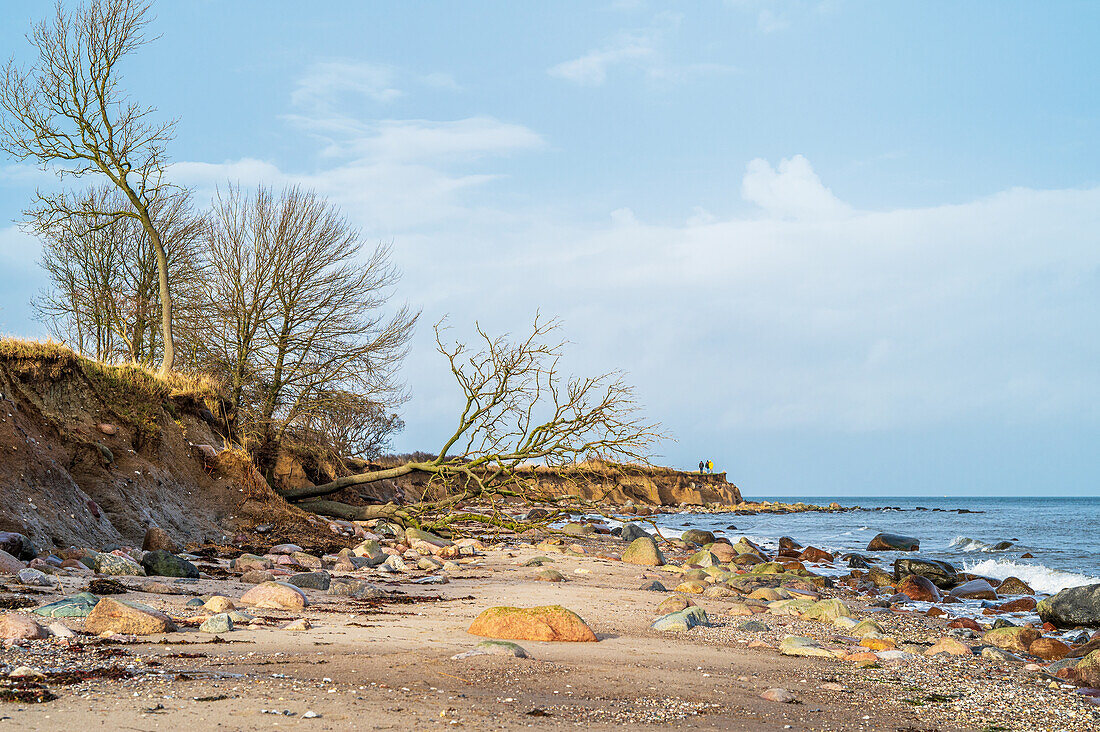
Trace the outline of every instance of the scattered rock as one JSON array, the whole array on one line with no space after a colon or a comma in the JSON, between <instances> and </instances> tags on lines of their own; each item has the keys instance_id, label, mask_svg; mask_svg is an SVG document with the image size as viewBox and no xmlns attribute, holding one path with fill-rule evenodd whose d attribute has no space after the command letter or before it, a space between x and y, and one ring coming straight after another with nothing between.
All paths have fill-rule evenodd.
<instances>
[{"instance_id":1,"label":"scattered rock","mask_svg":"<svg viewBox=\"0 0 1100 732\"><path fill-rule=\"evenodd\" d=\"M715 537L713 533L709 531L698 529L689 529L681 535L682 541L702 547L715 541Z\"/></svg>"},{"instance_id":2,"label":"scattered rock","mask_svg":"<svg viewBox=\"0 0 1100 732\"><path fill-rule=\"evenodd\" d=\"M17 575L18 580L22 585L41 587L52 587L58 584L58 581L54 578L37 569L27 568L19 571Z\"/></svg>"},{"instance_id":3,"label":"scattered rock","mask_svg":"<svg viewBox=\"0 0 1100 732\"><path fill-rule=\"evenodd\" d=\"M798 702L794 694L787 690L782 688L770 688L759 694L759 697L766 700L781 703L786 703L793 704Z\"/></svg>"},{"instance_id":4,"label":"scattered rock","mask_svg":"<svg viewBox=\"0 0 1100 732\"><path fill-rule=\"evenodd\" d=\"M145 576L146 572L141 565L131 559L114 554L106 553L100 553L95 556L94 570L96 574L111 576Z\"/></svg>"},{"instance_id":5,"label":"scattered rock","mask_svg":"<svg viewBox=\"0 0 1100 732\"><path fill-rule=\"evenodd\" d=\"M26 567L24 563L6 551L0 549L0 574L14 575Z\"/></svg>"},{"instance_id":6,"label":"scattered rock","mask_svg":"<svg viewBox=\"0 0 1100 732\"><path fill-rule=\"evenodd\" d=\"M640 538L651 538L650 534L638 525L631 523L625 523L622 527L620 538L628 544Z\"/></svg>"},{"instance_id":7,"label":"scattered rock","mask_svg":"<svg viewBox=\"0 0 1100 732\"><path fill-rule=\"evenodd\" d=\"M983 579L973 579L954 588L948 593L948 597L963 599L972 599L993 600L997 599L997 594L995 588Z\"/></svg>"},{"instance_id":8,"label":"scattered rock","mask_svg":"<svg viewBox=\"0 0 1100 732\"><path fill-rule=\"evenodd\" d=\"M305 618L301 618L287 624L282 627L283 630L296 631L304 631L312 629L312 625L309 620Z\"/></svg>"},{"instance_id":9,"label":"scattered rock","mask_svg":"<svg viewBox=\"0 0 1100 732\"><path fill-rule=\"evenodd\" d=\"M94 595L84 592L48 604L31 611L37 615L53 618L83 618L88 616L100 600Z\"/></svg>"},{"instance_id":10,"label":"scattered rock","mask_svg":"<svg viewBox=\"0 0 1100 732\"><path fill-rule=\"evenodd\" d=\"M867 547L867 551L915 551L919 550L919 540L915 538L899 535L887 533L879 533L870 541Z\"/></svg>"},{"instance_id":11,"label":"scattered rock","mask_svg":"<svg viewBox=\"0 0 1100 732\"><path fill-rule=\"evenodd\" d=\"M235 605L229 598L218 595L210 597L205 603L200 603L203 608L213 613L225 613L235 609Z\"/></svg>"},{"instance_id":12,"label":"scattered rock","mask_svg":"<svg viewBox=\"0 0 1100 732\"><path fill-rule=\"evenodd\" d=\"M41 639L47 637L46 631L35 621L23 615L11 613L0 615L0 638L8 640L28 640Z\"/></svg>"},{"instance_id":13,"label":"scattered rock","mask_svg":"<svg viewBox=\"0 0 1100 732\"><path fill-rule=\"evenodd\" d=\"M1020 653L1027 653L1030 645L1041 637L1040 631L1034 628L1026 627L1004 627L991 630L984 634L982 638L983 642L1004 650Z\"/></svg>"},{"instance_id":14,"label":"scattered rock","mask_svg":"<svg viewBox=\"0 0 1100 732\"><path fill-rule=\"evenodd\" d=\"M528 658L527 652L520 645L508 641L494 640L486 640L477 644L474 649L452 656L452 660L459 660L480 655L497 655L518 658Z\"/></svg>"},{"instance_id":15,"label":"scattered rock","mask_svg":"<svg viewBox=\"0 0 1100 732\"><path fill-rule=\"evenodd\" d=\"M651 625L651 629L662 631L687 631L694 627L701 625L709 625L709 620L704 610L696 605L679 611L668 614L656 619Z\"/></svg>"},{"instance_id":16,"label":"scattered rock","mask_svg":"<svg viewBox=\"0 0 1100 732\"><path fill-rule=\"evenodd\" d=\"M665 564L665 559L655 540L651 537L646 536L633 540L622 555L622 562L630 564L648 566L661 566Z\"/></svg>"},{"instance_id":17,"label":"scattered rock","mask_svg":"<svg viewBox=\"0 0 1100 732\"><path fill-rule=\"evenodd\" d=\"M232 631L234 627L233 621L228 614L224 613L217 613L212 615L199 626L199 631L212 634L226 633Z\"/></svg>"},{"instance_id":18,"label":"scattered rock","mask_svg":"<svg viewBox=\"0 0 1100 732\"><path fill-rule=\"evenodd\" d=\"M93 634L116 633L135 635L146 635L175 631L176 627L169 617L161 612L136 602L116 600L112 598L102 598L86 618L84 625L85 630Z\"/></svg>"},{"instance_id":19,"label":"scattered rock","mask_svg":"<svg viewBox=\"0 0 1100 732\"><path fill-rule=\"evenodd\" d=\"M1002 581L997 588L997 593L1003 596L1022 595L1034 595L1035 593L1031 586L1022 580L1014 576L1010 576Z\"/></svg>"},{"instance_id":20,"label":"scattered rock","mask_svg":"<svg viewBox=\"0 0 1100 732\"><path fill-rule=\"evenodd\" d=\"M385 596L385 592L377 587L365 581L346 578L333 578L327 591L329 595L345 596L357 599L371 599Z\"/></svg>"},{"instance_id":21,"label":"scattered rock","mask_svg":"<svg viewBox=\"0 0 1100 732\"><path fill-rule=\"evenodd\" d=\"M897 587L898 593L902 594L912 600L927 602L939 602L941 598L939 591L932 581L925 577L918 575L909 575L899 583Z\"/></svg>"},{"instance_id":22,"label":"scattered rock","mask_svg":"<svg viewBox=\"0 0 1100 732\"><path fill-rule=\"evenodd\" d=\"M639 589L647 591L664 592L668 592L667 588L658 580L652 580L642 584L642 585Z\"/></svg>"},{"instance_id":23,"label":"scattered rock","mask_svg":"<svg viewBox=\"0 0 1100 732\"><path fill-rule=\"evenodd\" d=\"M273 609L300 610L309 605L307 598L303 592L295 586L281 582L265 582L248 590L241 598L240 602L245 605Z\"/></svg>"},{"instance_id":24,"label":"scattered rock","mask_svg":"<svg viewBox=\"0 0 1100 732\"><path fill-rule=\"evenodd\" d=\"M945 561L926 559L919 557L900 557L893 562L894 580L899 581L910 575L918 575L928 579L940 589L950 589L959 583L958 573L953 565Z\"/></svg>"},{"instance_id":25,"label":"scattered rock","mask_svg":"<svg viewBox=\"0 0 1100 732\"><path fill-rule=\"evenodd\" d=\"M832 658L836 656L830 651L822 647L814 638L794 636L786 636L781 642L779 646L779 652L783 655L793 656L824 657Z\"/></svg>"},{"instance_id":26,"label":"scattered rock","mask_svg":"<svg viewBox=\"0 0 1100 732\"><path fill-rule=\"evenodd\" d=\"M288 583L302 589L310 589L324 591L328 590L331 584L332 578L329 572L322 570L318 571L297 574L293 575L286 580Z\"/></svg>"},{"instance_id":27,"label":"scattered rock","mask_svg":"<svg viewBox=\"0 0 1100 732\"><path fill-rule=\"evenodd\" d=\"M561 606L544 606L532 608L500 607L490 608L482 612L469 627L468 632L474 635L502 639L540 641L597 642L596 636L580 616Z\"/></svg>"},{"instance_id":28,"label":"scattered rock","mask_svg":"<svg viewBox=\"0 0 1100 732\"><path fill-rule=\"evenodd\" d=\"M1095 627L1100 625L1100 584L1066 588L1053 596L1040 601L1037 606L1037 611L1041 619L1060 628L1083 626Z\"/></svg>"},{"instance_id":29,"label":"scattered rock","mask_svg":"<svg viewBox=\"0 0 1100 732\"><path fill-rule=\"evenodd\" d=\"M970 647L958 640L948 637L942 637L932 646L924 651L924 655L933 656L940 653L944 653L955 656L964 656L973 655L973 651Z\"/></svg>"},{"instance_id":30,"label":"scattered rock","mask_svg":"<svg viewBox=\"0 0 1100 732\"><path fill-rule=\"evenodd\" d=\"M1053 661L1064 659L1070 651L1070 647L1066 644L1057 639L1041 637L1032 642L1028 647L1027 651L1030 655L1035 656L1044 660Z\"/></svg>"},{"instance_id":31,"label":"scattered rock","mask_svg":"<svg viewBox=\"0 0 1100 732\"><path fill-rule=\"evenodd\" d=\"M199 575L199 569L190 562L164 549L156 549L145 553L141 560L141 565L146 575L174 577L197 579Z\"/></svg>"}]
</instances>

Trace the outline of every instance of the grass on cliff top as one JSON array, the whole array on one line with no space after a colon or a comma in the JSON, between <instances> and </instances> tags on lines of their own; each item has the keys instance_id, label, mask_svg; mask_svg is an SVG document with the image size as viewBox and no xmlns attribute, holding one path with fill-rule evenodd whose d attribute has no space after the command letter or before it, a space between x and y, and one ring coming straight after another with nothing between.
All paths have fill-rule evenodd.
<instances>
[{"instance_id":1,"label":"grass on cliff top","mask_svg":"<svg viewBox=\"0 0 1100 732\"><path fill-rule=\"evenodd\" d=\"M44 342L3 337L0 341L0 361L24 377L56 379L78 370L84 374L108 407L120 417L128 421L144 437L154 437L159 431L159 417L162 408L173 413L172 399L189 399L199 404L216 404L223 390L217 380L209 376L174 372L163 374L138 364L106 364L80 355L67 346L51 341Z\"/></svg>"}]
</instances>

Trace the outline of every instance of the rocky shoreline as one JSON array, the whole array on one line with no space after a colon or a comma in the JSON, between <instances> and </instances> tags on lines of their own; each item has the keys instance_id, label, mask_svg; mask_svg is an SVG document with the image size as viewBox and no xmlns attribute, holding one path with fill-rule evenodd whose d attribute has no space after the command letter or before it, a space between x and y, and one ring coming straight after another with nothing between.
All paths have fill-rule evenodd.
<instances>
[{"instance_id":1,"label":"rocky shoreline","mask_svg":"<svg viewBox=\"0 0 1100 732\"><path fill-rule=\"evenodd\" d=\"M422 729L429 726L528 728L658 726L700 729L1085 730L1100 726L1100 634L1074 626L1093 622L1100 590L1041 599L1020 581L991 582L909 553L886 565L874 551L837 557L784 536L774 554L743 538L731 542L694 529L679 537L653 537L639 524L626 524L615 533L598 523L568 525L563 533L469 537L455 541L382 523L329 525L346 548L325 552L285 543L250 552L228 546L176 547L165 533L151 528L142 547L38 553L20 534L0 534L0 634L4 639L0 671L2 710L24 730L105 723L141 729L216 726L268 729L277 719L312 729ZM912 545L903 536L875 537L891 550Z\"/></svg>"}]
</instances>

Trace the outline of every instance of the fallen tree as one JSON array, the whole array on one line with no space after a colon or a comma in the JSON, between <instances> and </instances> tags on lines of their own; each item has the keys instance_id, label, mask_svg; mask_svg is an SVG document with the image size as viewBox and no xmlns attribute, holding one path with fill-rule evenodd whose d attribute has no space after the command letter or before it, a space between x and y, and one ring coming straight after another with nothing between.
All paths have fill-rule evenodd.
<instances>
[{"instance_id":1,"label":"fallen tree","mask_svg":"<svg viewBox=\"0 0 1100 732\"><path fill-rule=\"evenodd\" d=\"M643 418L631 388L617 371L591 377L565 378L560 371L563 342L548 342L559 328L558 322L536 318L530 333L521 340L490 336L478 326L479 350L473 351L463 343L445 344L441 325L436 325L436 349L446 358L465 400L456 428L434 459L411 461L395 467L342 477L326 484L282 491L283 497L317 513L355 520L378 518L436 530L465 522L519 530L532 527L532 521L518 522L501 509L508 502L563 504L570 497L539 492L532 478L532 465L565 476L583 474L575 466L588 459L614 464L650 465L651 449L662 436L658 426ZM358 506L322 499L343 489L416 473L427 476L429 493L443 498L408 505ZM541 526L565 515L564 509L551 510L537 519Z\"/></svg>"}]
</instances>

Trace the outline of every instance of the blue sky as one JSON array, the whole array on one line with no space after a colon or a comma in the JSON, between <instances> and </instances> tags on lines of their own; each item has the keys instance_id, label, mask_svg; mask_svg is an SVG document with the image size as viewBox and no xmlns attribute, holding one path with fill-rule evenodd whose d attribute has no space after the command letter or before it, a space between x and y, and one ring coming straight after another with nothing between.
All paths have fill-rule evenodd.
<instances>
[{"instance_id":1,"label":"blue sky","mask_svg":"<svg viewBox=\"0 0 1100 732\"><path fill-rule=\"evenodd\" d=\"M423 310L425 326L447 314L460 333L476 320L493 331L520 330L537 309L563 318L575 372L627 369L650 413L677 438L661 448L666 462L684 467L710 456L748 495L987 494L1099 494L1100 362L1100 54L1094 41L1100 7L1088 2L880 3L843 0L656 4L644 2L325 3L323 12L300 2L260 2L158 2L154 30L162 36L125 70L132 94L179 121L172 176L205 199L217 183L305 183L334 198L371 239L391 241L405 276L398 297ZM47 174L0 160L0 331L43 336L26 302L44 283L35 263L38 246L13 224L36 185L53 185ZM406 370L412 396L398 449L432 449L454 419L455 395L425 327L418 333ZM1 0L0 52L26 57L22 34L44 5Z\"/></svg>"}]
</instances>

